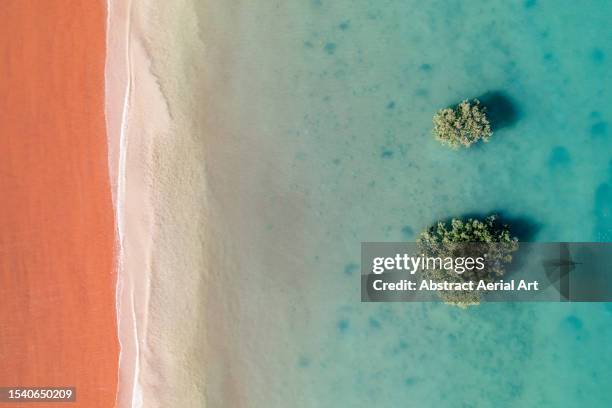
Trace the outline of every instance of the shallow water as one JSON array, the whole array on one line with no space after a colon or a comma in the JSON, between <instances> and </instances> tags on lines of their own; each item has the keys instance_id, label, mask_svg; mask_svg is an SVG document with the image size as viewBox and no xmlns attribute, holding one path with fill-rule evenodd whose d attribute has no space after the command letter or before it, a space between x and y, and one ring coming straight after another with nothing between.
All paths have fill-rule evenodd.
<instances>
[{"instance_id":1,"label":"shallow water","mask_svg":"<svg viewBox=\"0 0 612 408\"><path fill-rule=\"evenodd\" d=\"M219 120L228 127L232 114L242 122L228 132L230 148L219 147L209 156L211 191L230 196L221 185L231 184L242 198L228 239L243 243L236 256L243 278L225 278L234 284L225 296L239 298L230 343L241 352L225 368L244 386L244 406L263 407L539 407L612 406L612 391L608 387L612 374L612 308L607 304L490 304L465 310L434 304L360 304L359 253L361 241L413 240L420 229L439 219L470 214L500 213L525 241L609 241L612 236L612 151L610 87L612 67L612 3L605 1L451 2L315 0L306 2L281 2L251 7L225 15L236 31L214 31L228 43L232 73L226 105L236 109ZM495 132L490 143L454 152L439 145L430 135L432 113L440 108L476 96L491 105ZM223 389L213 384L209 389L212 401L223 401ZM213 61L221 50L210 44Z\"/></svg>"}]
</instances>

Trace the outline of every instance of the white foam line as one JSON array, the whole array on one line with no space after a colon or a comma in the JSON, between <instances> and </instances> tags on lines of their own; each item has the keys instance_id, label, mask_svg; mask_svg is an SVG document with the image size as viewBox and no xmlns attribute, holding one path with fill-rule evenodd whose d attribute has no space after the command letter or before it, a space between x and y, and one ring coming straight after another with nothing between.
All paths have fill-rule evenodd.
<instances>
[{"instance_id":1,"label":"white foam line","mask_svg":"<svg viewBox=\"0 0 612 408\"><path fill-rule=\"evenodd\" d=\"M126 32L125 45L125 60L127 72L119 137L119 154L117 178L116 209L116 225L118 240L117 276L116 291L116 302L119 351L119 382L125 373L122 364L125 357L121 340L122 325L120 315L122 308L122 299L125 288L124 281L125 277L123 260L125 252L124 245L125 231L124 213L126 192L126 170L128 139L128 122L133 83L132 77L133 73L131 55L131 18L132 4L131 0L127 0ZM142 395L139 379L140 354L136 321L133 287L128 284L131 316L133 322L135 357L132 380L131 408L141 408L143 404ZM107 39L108 41L113 5L113 0L107 0ZM117 389L119 390L119 383Z\"/></svg>"}]
</instances>

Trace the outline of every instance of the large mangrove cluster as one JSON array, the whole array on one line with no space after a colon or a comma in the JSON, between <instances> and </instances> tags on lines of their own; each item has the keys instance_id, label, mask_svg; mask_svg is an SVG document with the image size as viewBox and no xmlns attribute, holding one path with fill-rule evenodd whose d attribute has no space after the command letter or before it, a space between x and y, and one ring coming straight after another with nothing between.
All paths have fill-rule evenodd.
<instances>
[{"instance_id":1,"label":"large mangrove cluster","mask_svg":"<svg viewBox=\"0 0 612 408\"><path fill-rule=\"evenodd\" d=\"M500 223L497 216L492 215L482 219L470 218L466 220L453 219L449 222L439 222L423 231L418 237L417 242L420 252L427 256L444 258L475 257L484 257L484 268L462 271L461 273L443 268L424 271L424 278L439 282L477 282L481 280L488 282L493 282L505 275L506 267L512 260L512 255L518 248L518 239L512 236L508 226ZM440 291L439 294L444 302L463 307L480 303L480 292L474 291Z\"/></svg>"}]
</instances>

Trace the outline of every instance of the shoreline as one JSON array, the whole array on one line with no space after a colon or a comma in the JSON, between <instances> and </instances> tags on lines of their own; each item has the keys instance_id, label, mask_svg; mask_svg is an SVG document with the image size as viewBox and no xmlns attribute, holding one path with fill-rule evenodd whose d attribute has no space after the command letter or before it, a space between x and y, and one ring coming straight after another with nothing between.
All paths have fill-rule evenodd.
<instances>
[{"instance_id":1,"label":"shoreline","mask_svg":"<svg viewBox=\"0 0 612 408\"><path fill-rule=\"evenodd\" d=\"M192 133L190 128L178 130L169 112L170 108L184 109L184 101L179 95L172 105L162 90L162 78L156 75L154 63L161 63L160 49L153 47L157 39L149 27L155 27L159 5L152 3L144 4L130 1L126 4L108 0L109 11L106 104L109 150L109 173L113 179L118 254L116 295L118 333L120 344L119 377L116 405L122 408L181 406L202 406L195 401L203 395L198 378L188 358L192 358L199 344L197 328L189 329L182 326L180 320L189 317L199 320L200 310L197 306L189 316L183 310L193 308L201 298L199 290L187 289L200 279L201 265L198 261L198 251L191 247L201 230L201 224L194 224L190 216L196 216L194 203L200 204L199 199L186 200L192 186L182 181L183 171L194 171L181 161L194 147L182 153L177 152L185 146L182 139ZM204 369L196 364L196 373ZM183 241L177 237L187 235ZM182 55L173 56L177 61ZM172 191L177 185L180 191ZM182 260L175 259L178 253Z\"/></svg>"},{"instance_id":2,"label":"shoreline","mask_svg":"<svg viewBox=\"0 0 612 408\"><path fill-rule=\"evenodd\" d=\"M127 392L124 388L133 389L136 376L134 372L136 365L133 360L135 352L134 347L136 338L131 338L125 335L125 325L133 326L134 322L123 315L122 301L123 289L126 284L124 274L122 262L123 253L122 236L122 203L120 199L120 179L125 175L121 173L125 115L128 107L129 85L129 78L128 57L129 3L107 0L106 41L107 48L105 66L105 116L107 132L108 152L108 170L116 222L115 229L116 251L115 266L116 272L115 295L117 330L117 336L119 340L119 357L115 407L132 407L131 400L133 392ZM112 103L114 100L122 103ZM132 357L127 353L131 351Z\"/></svg>"},{"instance_id":3,"label":"shoreline","mask_svg":"<svg viewBox=\"0 0 612 408\"><path fill-rule=\"evenodd\" d=\"M146 329L148 318L147 308L150 267L149 261L152 248L153 211L150 205L150 192L145 186L149 186L147 168L151 157L147 153L150 144L141 129L147 129L138 116L139 101L153 101L156 95L151 95L151 84L145 82L150 78L142 68L148 64L132 29L132 3L108 0L107 51L106 72L106 111L109 151L109 167L116 218L117 260L116 302L118 334L120 347L119 358L119 371L116 401L117 407L143 407L140 374L141 345L146 339Z\"/></svg>"}]
</instances>

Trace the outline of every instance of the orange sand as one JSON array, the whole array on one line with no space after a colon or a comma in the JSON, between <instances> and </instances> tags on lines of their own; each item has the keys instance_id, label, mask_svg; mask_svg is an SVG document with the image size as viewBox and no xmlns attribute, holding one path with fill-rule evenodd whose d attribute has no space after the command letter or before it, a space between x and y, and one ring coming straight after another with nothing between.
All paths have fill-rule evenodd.
<instances>
[{"instance_id":1,"label":"orange sand","mask_svg":"<svg viewBox=\"0 0 612 408\"><path fill-rule=\"evenodd\" d=\"M2 0L0 11L0 386L77 386L77 403L50 404L56 407L114 407L116 394L118 349L115 314L114 275L114 223L108 172L104 109L105 4L103 0ZM26 404L0 404L14 407Z\"/></svg>"}]
</instances>

